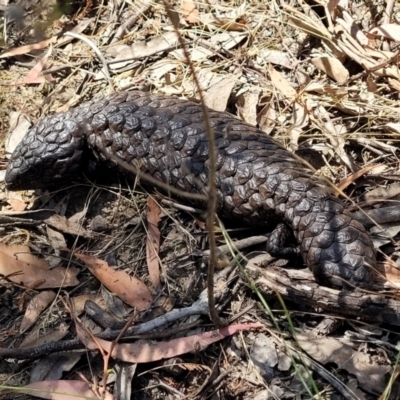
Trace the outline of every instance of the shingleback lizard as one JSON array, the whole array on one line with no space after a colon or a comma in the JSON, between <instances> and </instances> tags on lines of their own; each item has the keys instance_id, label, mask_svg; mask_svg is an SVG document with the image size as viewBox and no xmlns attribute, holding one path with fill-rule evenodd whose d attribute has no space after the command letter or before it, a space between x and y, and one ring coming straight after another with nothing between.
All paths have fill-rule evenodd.
<instances>
[{"instance_id":1,"label":"shingleback lizard","mask_svg":"<svg viewBox=\"0 0 400 400\"><path fill-rule=\"evenodd\" d=\"M336 287L370 287L374 279L375 253L371 239L365 229L344 207L341 201L332 195L326 183L312 176L312 172L289 152L261 130L226 113L210 110L210 118L215 137L217 156L217 210L221 217L243 222L249 225L275 227L266 247L272 256L289 258L299 252L318 282ZM27 133L12 155L5 178L8 190L19 190L53 186L71 179L80 171L85 152L89 148L98 159L131 174L132 166L162 182L184 192L207 194L209 155L210 151L201 106L196 103L167 96L134 91L114 94L102 99L89 102L68 111L43 118ZM299 247L291 247L286 243L291 231Z\"/></svg>"}]
</instances>

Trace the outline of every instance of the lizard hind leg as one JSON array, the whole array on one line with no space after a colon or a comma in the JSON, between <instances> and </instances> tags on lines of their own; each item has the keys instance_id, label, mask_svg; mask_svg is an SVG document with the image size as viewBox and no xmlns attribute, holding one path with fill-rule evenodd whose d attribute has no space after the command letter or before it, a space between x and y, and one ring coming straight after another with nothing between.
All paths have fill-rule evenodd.
<instances>
[{"instance_id":1,"label":"lizard hind leg","mask_svg":"<svg viewBox=\"0 0 400 400\"><path fill-rule=\"evenodd\" d=\"M291 245L289 243L294 241L293 233L287 225L283 223L279 223L276 227L272 232L268 240L267 245L267 252L272 256L276 258L291 259L297 259L300 254L300 249L296 246Z\"/></svg>"}]
</instances>

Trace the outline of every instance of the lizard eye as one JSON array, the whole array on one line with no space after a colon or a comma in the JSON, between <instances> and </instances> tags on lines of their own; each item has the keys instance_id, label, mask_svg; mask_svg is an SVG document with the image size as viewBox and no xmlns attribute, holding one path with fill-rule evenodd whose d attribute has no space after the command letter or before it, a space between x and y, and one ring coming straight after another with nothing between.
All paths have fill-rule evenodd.
<instances>
[{"instance_id":1,"label":"lizard eye","mask_svg":"<svg viewBox=\"0 0 400 400\"><path fill-rule=\"evenodd\" d=\"M30 168L28 171L28 176L32 177L37 175L38 169L36 168Z\"/></svg>"}]
</instances>

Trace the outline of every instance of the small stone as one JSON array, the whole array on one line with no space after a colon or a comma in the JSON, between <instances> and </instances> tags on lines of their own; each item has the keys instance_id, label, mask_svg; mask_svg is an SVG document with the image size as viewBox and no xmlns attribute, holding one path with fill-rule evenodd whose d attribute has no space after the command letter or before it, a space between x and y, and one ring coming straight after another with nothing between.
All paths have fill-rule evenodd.
<instances>
[{"instance_id":1,"label":"small stone","mask_svg":"<svg viewBox=\"0 0 400 400\"><path fill-rule=\"evenodd\" d=\"M262 376L266 381L270 381L274 375L274 368L278 363L278 358L276 350L275 345L268 337L263 334L259 334L255 340L252 347L250 357L254 364L256 368L258 368Z\"/></svg>"},{"instance_id":2,"label":"small stone","mask_svg":"<svg viewBox=\"0 0 400 400\"><path fill-rule=\"evenodd\" d=\"M104 220L102 216L98 215L96 215L93 219L90 224L90 229L94 231L95 232L100 232L104 231L108 229L108 223Z\"/></svg>"},{"instance_id":3,"label":"small stone","mask_svg":"<svg viewBox=\"0 0 400 400\"><path fill-rule=\"evenodd\" d=\"M291 365L291 360L289 356L282 352L280 352L278 356L278 369L281 371L287 371L290 369Z\"/></svg>"},{"instance_id":4,"label":"small stone","mask_svg":"<svg viewBox=\"0 0 400 400\"><path fill-rule=\"evenodd\" d=\"M273 368L278 364L278 357L275 346L274 342L265 335L261 334L256 337L251 350L251 358L254 363L260 363L265 364Z\"/></svg>"}]
</instances>

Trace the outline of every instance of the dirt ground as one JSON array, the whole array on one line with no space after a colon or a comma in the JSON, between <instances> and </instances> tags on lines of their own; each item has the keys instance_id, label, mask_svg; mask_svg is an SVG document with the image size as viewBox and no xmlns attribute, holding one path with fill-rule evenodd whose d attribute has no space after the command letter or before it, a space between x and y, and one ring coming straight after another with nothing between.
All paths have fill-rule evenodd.
<instances>
[{"instance_id":1,"label":"dirt ground","mask_svg":"<svg viewBox=\"0 0 400 400\"><path fill-rule=\"evenodd\" d=\"M400 4L392 1L263 1L184 0L176 2L115 1L22 1L0 0L0 130L2 146L1 169L6 169L10 154L27 130L43 116L66 111L89 100L125 90L141 90L200 101L193 71L203 91L205 104L212 109L229 112L263 130L311 165L317 175L332 182L350 211L358 214L372 236L378 255L377 279L371 291L344 292L319 286L302 263L273 259L265 251L266 232L232 223L214 227L219 265L214 277L215 300L224 327L215 327L208 314L207 289L210 241L205 222L207 213L159 192L104 166L86 170L71 183L52 191L1 192L0 295L0 398L65 398L116 399L349 399L400 399L399 374L400 279L398 238L400 230L399 195L400 71L399 66Z\"/></svg>"}]
</instances>

